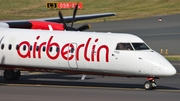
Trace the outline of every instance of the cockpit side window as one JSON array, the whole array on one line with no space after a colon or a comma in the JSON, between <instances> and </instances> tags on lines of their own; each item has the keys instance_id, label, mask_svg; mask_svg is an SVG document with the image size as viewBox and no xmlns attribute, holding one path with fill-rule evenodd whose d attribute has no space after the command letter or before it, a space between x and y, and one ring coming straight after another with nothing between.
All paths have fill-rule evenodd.
<instances>
[{"instance_id":1,"label":"cockpit side window","mask_svg":"<svg viewBox=\"0 0 180 101\"><path fill-rule=\"evenodd\" d=\"M133 50L133 49L130 43L118 43L116 47L116 50Z\"/></svg>"},{"instance_id":2,"label":"cockpit side window","mask_svg":"<svg viewBox=\"0 0 180 101\"><path fill-rule=\"evenodd\" d=\"M135 50L149 50L150 48L144 43L132 43L133 46Z\"/></svg>"}]
</instances>

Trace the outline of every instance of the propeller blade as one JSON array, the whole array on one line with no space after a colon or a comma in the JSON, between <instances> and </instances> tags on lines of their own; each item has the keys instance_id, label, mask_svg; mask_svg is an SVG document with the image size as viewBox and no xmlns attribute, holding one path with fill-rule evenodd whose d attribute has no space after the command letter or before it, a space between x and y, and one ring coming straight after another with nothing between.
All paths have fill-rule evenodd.
<instances>
[{"instance_id":1,"label":"propeller blade","mask_svg":"<svg viewBox=\"0 0 180 101\"><path fill-rule=\"evenodd\" d=\"M61 10L59 10L59 14L60 22L62 22L64 26L64 29L68 31L83 31L87 29L90 29L91 28L90 25L87 24L83 25L80 27L76 29L77 28L73 28L73 24L75 20L75 18L77 11L78 7L78 3L77 3L74 9L72 21L71 27L67 26L66 22L65 21L61 12Z\"/></svg>"},{"instance_id":2,"label":"propeller blade","mask_svg":"<svg viewBox=\"0 0 180 101\"><path fill-rule=\"evenodd\" d=\"M83 25L76 30L81 31L83 31L87 29L91 29L91 26L88 24L84 24L86 25Z\"/></svg>"},{"instance_id":3,"label":"propeller blade","mask_svg":"<svg viewBox=\"0 0 180 101\"><path fill-rule=\"evenodd\" d=\"M68 29L68 28L65 21L64 20L63 16L62 15L61 10L59 10L59 17L64 26L67 31Z\"/></svg>"},{"instance_id":4,"label":"propeller blade","mask_svg":"<svg viewBox=\"0 0 180 101\"><path fill-rule=\"evenodd\" d=\"M71 27L73 27L73 25L77 11L78 7L78 3L77 3L74 9L72 22Z\"/></svg>"}]
</instances>

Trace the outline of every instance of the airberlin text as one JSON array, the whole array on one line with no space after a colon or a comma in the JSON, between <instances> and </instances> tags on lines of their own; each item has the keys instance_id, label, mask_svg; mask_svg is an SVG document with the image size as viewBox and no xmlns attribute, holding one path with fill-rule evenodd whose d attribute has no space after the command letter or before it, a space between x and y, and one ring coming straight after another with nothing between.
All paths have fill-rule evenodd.
<instances>
[{"instance_id":1,"label":"airberlin text","mask_svg":"<svg viewBox=\"0 0 180 101\"><path fill-rule=\"evenodd\" d=\"M72 43L67 43L61 46L63 47L60 50L61 45L60 45L56 42L52 42L53 36L50 36L50 37L47 42L42 42L40 43L34 42L33 47L31 52L30 47L30 42L26 41L22 41L18 46L17 52L20 57L23 58L36 58L41 59L42 51L42 47L45 46L46 46L46 51L45 49L46 54L49 59L55 60L61 56L64 60L68 60L77 59L75 60L79 61L80 54L83 54L84 59L87 61L95 61L96 58L97 62L100 62L101 55L105 55L103 56L106 62L109 62L109 47L106 45L102 45L98 47L96 47L96 44L93 44L91 48L90 45L89 45L92 40L92 38L88 38L86 43L79 44L76 49L75 54L68 54L72 51L70 50L75 48ZM51 55L49 50L50 50L51 47L55 47L59 49L56 53L55 55ZM23 52L22 48L25 44L28 48L29 49L24 52ZM97 43L99 39L98 38L93 41L96 43ZM89 50L88 52L89 48L91 52L91 54L88 58ZM36 40L39 40L40 38L40 36L38 36L37 35ZM101 53L101 50L105 50L105 54L103 51L104 54ZM39 46L38 51L36 49L37 46ZM80 49L82 51L83 49L83 53L80 53ZM94 55L94 54L96 50L96 55ZM37 57L36 55L37 53Z\"/></svg>"}]
</instances>

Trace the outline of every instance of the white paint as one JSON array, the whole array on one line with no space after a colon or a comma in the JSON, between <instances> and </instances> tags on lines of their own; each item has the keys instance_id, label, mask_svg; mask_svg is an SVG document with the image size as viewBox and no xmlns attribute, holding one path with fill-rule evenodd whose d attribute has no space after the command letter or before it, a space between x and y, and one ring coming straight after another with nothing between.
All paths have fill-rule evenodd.
<instances>
[{"instance_id":1,"label":"white paint","mask_svg":"<svg viewBox=\"0 0 180 101\"><path fill-rule=\"evenodd\" d=\"M40 71L47 71L44 69L55 70L59 70L59 71L63 70L76 72L80 71L96 73L100 73L101 75L112 74L120 75L125 76L137 76L150 77L154 76L156 77L167 76L171 76L176 74L176 70L165 58L158 53L150 49L148 50L115 50L117 43L144 43L144 41L135 35L123 33L113 33L109 34L92 32L84 32L62 31L54 31L38 30L16 29L6 29L0 28L0 38L4 37L0 45L5 44L4 50L0 49L0 61L1 65L21 66L31 68L33 69L38 67ZM51 43L55 42L59 44L61 50L63 46L67 43L76 43L78 47L81 43L86 45L88 39L92 37L89 47L87 51L87 57L91 57L92 53L92 48L95 44L97 48L103 45L109 46L109 55L108 53L109 61L108 63L105 59L105 55L106 51L101 49L100 54L100 62L98 62L96 58L92 62L92 58L88 61L84 59L84 47L79 50L79 59L71 63L66 60L62 58L61 54L56 60L52 60L47 57L46 52L41 51L41 59L37 58L37 51L36 54L36 58L33 58L31 53L31 58L21 58L17 53L15 46L23 41L28 41L33 46L35 41L39 45L44 42L48 42L48 41L51 36L53 36ZM50 54L54 56L57 53L54 49ZM12 50L8 50L8 44L12 44ZM28 52L24 51L21 46L20 51L24 54ZM77 62L77 67L74 68L75 62ZM38 40L35 37L40 36ZM98 42L94 42L98 38ZM96 57L97 54L92 54ZM83 72L80 73L84 74Z\"/></svg>"}]
</instances>

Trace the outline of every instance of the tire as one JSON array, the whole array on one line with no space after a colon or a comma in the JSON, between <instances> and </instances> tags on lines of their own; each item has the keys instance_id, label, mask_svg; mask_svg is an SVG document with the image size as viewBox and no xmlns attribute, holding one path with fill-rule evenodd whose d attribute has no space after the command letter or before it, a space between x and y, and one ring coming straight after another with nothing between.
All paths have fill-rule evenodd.
<instances>
[{"instance_id":1,"label":"tire","mask_svg":"<svg viewBox=\"0 0 180 101\"><path fill-rule=\"evenodd\" d=\"M7 80L19 80L19 79L21 75L20 71L15 72L12 70L5 70L4 73L4 78Z\"/></svg>"},{"instance_id":2,"label":"tire","mask_svg":"<svg viewBox=\"0 0 180 101\"><path fill-rule=\"evenodd\" d=\"M21 75L20 71L16 71L18 72L14 72L13 76L13 80L19 80L19 79Z\"/></svg>"},{"instance_id":3,"label":"tire","mask_svg":"<svg viewBox=\"0 0 180 101\"><path fill-rule=\"evenodd\" d=\"M4 78L7 80L13 80L14 71L12 70L5 70L4 73Z\"/></svg>"},{"instance_id":4,"label":"tire","mask_svg":"<svg viewBox=\"0 0 180 101\"><path fill-rule=\"evenodd\" d=\"M152 82L150 81L146 81L144 84L145 91L146 90L153 90Z\"/></svg>"}]
</instances>

